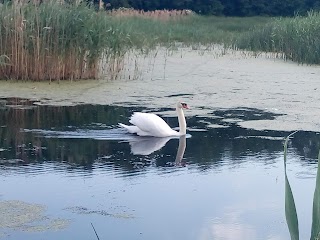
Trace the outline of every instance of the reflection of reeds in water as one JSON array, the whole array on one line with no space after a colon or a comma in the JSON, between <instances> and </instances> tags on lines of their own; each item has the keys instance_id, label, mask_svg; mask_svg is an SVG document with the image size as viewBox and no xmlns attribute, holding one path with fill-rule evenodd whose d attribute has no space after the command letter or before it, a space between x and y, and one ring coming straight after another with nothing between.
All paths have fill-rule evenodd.
<instances>
[{"instance_id":1,"label":"reflection of reeds in water","mask_svg":"<svg viewBox=\"0 0 320 240\"><path fill-rule=\"evenodd\" d=\"M297 213L294 199L292 191L287 175L286 167L287 163L287 148L288 142L291 136L297 132L294 132L288 136L285 140L284 147L284 159L285 181L285 211L286 219L291 238L293 240L299 240L299 227ZM320 165L320 152L319 150L318 159L318 165L316 181L316 185L314 193L313 203L312 226L311 231L311 235L310 240L318 240L320 235L320 173L319 169Z\"/></svg>"}]
</instances>

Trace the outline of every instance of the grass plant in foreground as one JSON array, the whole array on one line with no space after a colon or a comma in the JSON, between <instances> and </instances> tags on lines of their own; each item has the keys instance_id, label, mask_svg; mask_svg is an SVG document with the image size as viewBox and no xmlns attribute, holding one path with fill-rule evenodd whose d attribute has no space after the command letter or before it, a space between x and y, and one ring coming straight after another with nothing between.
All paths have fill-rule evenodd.
<instances>
[{"instance_id":1,"label":"grass plant in foreground","mask_svg":"<svg viewBox=\"0 0 320 240\"><path fill-rule=\"evenodd\" d=\"M287 174L287 149L288 143L290 139L297 131L295 131L286 137L284 145L284 163L285 185L285 212L286 220L290 234L291 240L299 240L299 228L297 212L295 203L292 191ZM312 224L311 229L311 235L310 240L318 240L320 236L320 170L319 172L320 164L320 150L318 156L317 172L316 179L316 183L313 200Z\"/></svg>"},{"instance_id":2,"label":"grass plant in foreground","mask_svg":"<svg viewBox=\"0 0 320 240\"><path fill-rule=\"evenodd\" d=\"M320 64L320 13L316 12L309 12L307 16L298 16L291 18L279 18L267 24L263 27L257 28L250 32L249 31L244 34L236 42L237 47L253 51L260 51L281 53L281 57L300 63L315 64Z\"/></svg>"}]
</instances>

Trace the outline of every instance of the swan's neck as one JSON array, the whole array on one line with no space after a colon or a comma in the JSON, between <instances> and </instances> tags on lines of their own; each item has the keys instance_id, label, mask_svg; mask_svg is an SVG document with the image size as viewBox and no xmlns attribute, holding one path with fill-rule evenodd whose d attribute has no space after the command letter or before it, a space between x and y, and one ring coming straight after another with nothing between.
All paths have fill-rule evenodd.
<instances>
[{"instance_id":1,"label":"swan's neck","mask_svg":"<svg viewBox=\"0 0 320 240\"><path fill-rule=\"evenodd\" d=\"M180 128L179 133L181 135L186 135L186 122L184 114L182 108L177 108L176 110L177 112L179 124L179 130Z\"/></svg>"}]
</instances>

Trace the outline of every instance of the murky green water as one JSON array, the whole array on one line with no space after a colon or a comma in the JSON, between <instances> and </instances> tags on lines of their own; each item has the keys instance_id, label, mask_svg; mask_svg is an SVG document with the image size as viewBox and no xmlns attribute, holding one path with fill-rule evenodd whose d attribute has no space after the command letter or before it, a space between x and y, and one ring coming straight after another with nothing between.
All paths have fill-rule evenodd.
<instances>
[{"instance_id":1,"label":"murky green water","mask_svg":"<svg viewBox=\"0 0 320 240\"><path fill-rule=\"evenodd\" d=\"M211 111L206 117L200 116L186 117L189 128L187 138L176 139L139 138L128 134L116 126L118 122L126 123L131 113L143 109L127 107L96 105L58 106L39 106L27 100L13 98L0 100L0 208L2 212L0 230L0 239L96 239L92 223L101 239L191 239L291 239L285 215L285 178L283 160L283 139L289 132L247 130L238 126L239 119L246 120L273 119L275 115L258 109L244 108ZM300 239L310 239L312 221L312 210L317 168L317 157L320 144L318 132L298 132L290 142L287 160L287 174L295 202L299 224ZM163 117L172 126L177 126L177 119L173 117ZM163 112L169 109L149 109Z\"/></svg>"}]
</instances>

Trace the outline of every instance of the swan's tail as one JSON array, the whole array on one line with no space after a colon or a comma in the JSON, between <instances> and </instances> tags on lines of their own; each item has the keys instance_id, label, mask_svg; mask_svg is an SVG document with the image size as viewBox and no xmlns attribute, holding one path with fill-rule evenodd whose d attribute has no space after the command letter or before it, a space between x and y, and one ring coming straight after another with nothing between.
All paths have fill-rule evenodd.
<instances>
[{"instance_id":1,"label":"swan's tail","mask_svg":"<svg viewBox=\"0 0 320 240\"><path fill-rule=\"evenodd\" d=\"M129 133L138 133L136 132L140 129L136 126L130 126L120 123L118 123L119 126L126 129Z\"/></svg>"},{"instance_id":2,"label":"swan's tail","mask_svg":"<svg viewBox=\"0 0 320 240\"><path fill-rule=\"evenodd\" d=\"M130 126L120 123L118 123L118 126L122 128L126 128Z\"/></svg>"}]
</instances>

